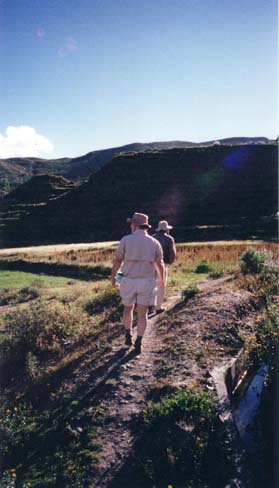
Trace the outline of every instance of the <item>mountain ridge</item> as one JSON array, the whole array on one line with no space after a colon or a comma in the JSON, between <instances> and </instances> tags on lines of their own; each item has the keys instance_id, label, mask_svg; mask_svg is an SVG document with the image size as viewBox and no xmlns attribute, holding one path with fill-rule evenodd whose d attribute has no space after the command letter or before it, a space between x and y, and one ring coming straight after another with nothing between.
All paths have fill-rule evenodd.
<instances>
[{"instance_id":1,"label":"mountain ridge","mask_svg":"<svg viewBox=\"0 0 279 488\"><path fill-rule=\"evenodd\" d=\"M92 151L84 155L72 158L45 159L36 157L29 157L23 158L17 157L0 159L0 191L4 194L14 189L27 181L34 176L49 173L57 174L76 181L84 181L92 172L96 171L110 161L117 154L133 151L139 152L149 150L156 150L178 148L210 146L216 144L226 145L249 144L271 144L273 141L265 137L233 137L228 138L197 143L188 141L166 141L146 143L139 143L137 142L121 146L111 148Z\"/></svg>"},{"instance_id":2,"label":"mountain ridge","mask_svg":"<svg viewBox=\"0 0 279 488\"><path fill-rule=\"evenodd\" d=\"M149 214L153 227L160 219L167 219L174 228L175 238L180 241L236 239L241 238L253 239L271 238L276 236L276 225L273 217L277 211L277 174L278 148L277 144L243 144L241 145L213 145L206 147L177 148L171 149L124 153L116 155L113 160L91 175L87 181L53 198L46 197L45 201L38 205L18 200L11 201L12 193L2 199L2 216L0 223L2 231L1 247L15 247L28 245L116 240L129 231L125 220L137 210Z\"/></svg>"}]
</instances>

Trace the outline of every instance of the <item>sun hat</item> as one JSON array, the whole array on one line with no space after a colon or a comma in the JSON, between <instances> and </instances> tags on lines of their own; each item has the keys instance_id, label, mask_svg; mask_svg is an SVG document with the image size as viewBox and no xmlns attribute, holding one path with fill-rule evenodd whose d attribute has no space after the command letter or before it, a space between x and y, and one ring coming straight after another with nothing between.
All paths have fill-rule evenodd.
<instances>
[{"instance_id":1,"label":"sun hat","mask_svg":"<svg viewBox=\"0 0 279 488\"><path fill-rule=\"evenodd\" d=\"M151 225L148 224L148 216L145 214L135 212L132 218L127 218L127 222L130 223L134 223L134 224L142 227L151 228Z\"/></svg>"},{"instance_id":2,"label":"sun hat","mask_svg":"<svg viewBox=\"0 0 279 488\"><path fill-rule=\"evenodd\" d=\"M161 220L163 221L159 221L158 225L158 229L157 227L156 231L160 231L161 230L166 231L173 228L173 227L167 224L169 223L165 220Z\"/></svg>"}]
</instances>

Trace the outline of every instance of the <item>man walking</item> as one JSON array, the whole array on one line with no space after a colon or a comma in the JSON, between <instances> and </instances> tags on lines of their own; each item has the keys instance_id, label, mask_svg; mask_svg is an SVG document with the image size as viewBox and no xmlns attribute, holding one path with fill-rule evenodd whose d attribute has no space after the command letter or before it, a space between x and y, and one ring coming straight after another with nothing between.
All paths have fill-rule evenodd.
<instances>
[{"instance_id":1,"label":"man walking","mask_svg":"<svg viewBox=\"0 0 279 488\"><path fill-rule=\"evenodd\" d=\"M133 217L127 219L131 227L131 234L123 237L119 243L115 253L111 276L112 285L116 289L116 274L122 264L123 277L120 283L120 293L124 306L123 322L125 327L126 335L125 344L129 346L132 345L132 327L134 306L137 304L137 337L135 343L135 352L141 353L141 343L147 324L147 316L148 308L155 305L155 301L157 288L156 281L156 273L158 277L158 286L164 288L164 270L163 253L162 248L159 242L148 234L146 230L152 227L148 224L148 216L144 214L135 212Z\"/></svg>"},{"instance_id":2,"label":"man walking","mask_svg":"<svg viewBox=\"0 0 279 488\"><path fill-rule=\"evenodd\" d=\"M165 310L162 305L165 297L167 281L168 277L168 268L174 261L176 257L176 250L174 238L168 233L173 227L169 225L166 220L163 220L158 223L158 227L153 237L159 241L161 245L163 250L164 270L164 288L158 288L157 293L155 309L157 315Z\"/></svg>"}]
</instances>

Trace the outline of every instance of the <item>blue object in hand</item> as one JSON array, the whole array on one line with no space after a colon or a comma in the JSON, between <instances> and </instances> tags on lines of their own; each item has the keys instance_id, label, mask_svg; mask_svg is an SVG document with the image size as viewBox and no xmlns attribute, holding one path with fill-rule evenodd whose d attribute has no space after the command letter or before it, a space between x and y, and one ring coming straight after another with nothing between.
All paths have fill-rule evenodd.
<instances>
[{"instance_id":1,"label":"blue object in hand","mask_svg":"<svg viewBox=\"0 0 279 488\"><path fill-rule=\"evenodd\" d=\"M121 281L123 277L123 276L122 272L117 272L116 277L116 281L119 285Z\"/></svg>"}]
</instances>

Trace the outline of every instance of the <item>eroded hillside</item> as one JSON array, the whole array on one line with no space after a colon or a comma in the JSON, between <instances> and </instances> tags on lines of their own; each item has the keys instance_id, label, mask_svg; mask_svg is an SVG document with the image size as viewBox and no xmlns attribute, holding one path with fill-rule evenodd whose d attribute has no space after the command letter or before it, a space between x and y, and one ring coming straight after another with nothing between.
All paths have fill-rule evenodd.
<instances>
[{"instance_id":1,"label":"eroded hillside","mask_svg":"<svg viewBox=\"0 0 279 488\"><path fill-rule=\"evenodd\" d=\"M278 148L276 144L246 144L237 146L219 145L205 147L135 152L120 154L96 173L85 183L57 199L40 206L30 207L17 218L9 219L6 213L16 209L17 205L22 205L21 201L3 206L2 221L2 247L30 244L65 242L84 242L108 240L117 240L127 231L126 218L136 210L148 213L154 226L159 219L166 218L174 226L176 239L182 241L202 239L251 238L269 238L276 235L276 226L273 217L277 210L277 170Z\"/></svg>"}]
</instances>

